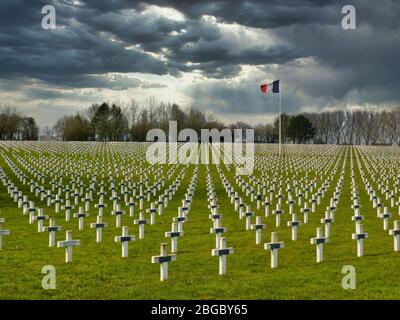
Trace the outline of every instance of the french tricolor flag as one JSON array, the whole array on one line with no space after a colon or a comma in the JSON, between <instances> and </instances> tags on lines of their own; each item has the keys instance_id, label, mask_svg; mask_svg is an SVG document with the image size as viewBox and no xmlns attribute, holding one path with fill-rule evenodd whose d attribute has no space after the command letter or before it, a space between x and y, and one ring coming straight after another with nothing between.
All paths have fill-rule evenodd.
<instances>
[{"instance_id":1,"label":"french tricolor flag","mask_svg":"<svg viewBox=\"0 0 400 320\"><path fill-rule=\"evenodd\" d=\"M279 89L280 85L279 84L280 80L276 80L269 84L263 84L260 86L262 94L263 93L279 93Z\"/></svg>"}]
</instances>

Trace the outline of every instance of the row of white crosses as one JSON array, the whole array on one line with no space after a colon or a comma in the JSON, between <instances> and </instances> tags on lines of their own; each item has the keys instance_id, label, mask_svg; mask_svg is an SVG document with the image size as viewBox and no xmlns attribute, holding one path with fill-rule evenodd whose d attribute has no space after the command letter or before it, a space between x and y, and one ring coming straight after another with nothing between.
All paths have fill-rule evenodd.
<instances>
[{"instance_id":1,"label":"row of white crosses","mask_svg":"<svg viewBox=\"0 0 400 320\"><path fill-rule=\"evenodd\" d=\"M184 235L183 225L188 221L188 215L190 211L191 205L196 187L197 183L198 167L197 165L192 177L186 193L185 192L185 197L182 201L182 207L178 207L178 217L173 217L172 227L171 231L165 232L165 237L171 239L171 254L168 254L167 243L162 243L160 249L160 255L156 256L152 256L151 261L153 264L160 263L160 281L164 281L168 279L168 264L173 261L176 261L176 257L178 250L178 238Z\"/></svg>"},{"instance_id":2,"label":"row of white crosses","mask_svg":"<svg viewBox=\"0 0 400 320\"><path fill-rule=\"evenodd\" d=\"M69 220L70 211L73 207L67 199L65 206L61 206L63 199L61 199L60 194L56 194L56 199L50 201L55 204L55 209L56 213L60 211L60 207L66 210L66 220ZM83 199L82 199L85 203L85 211L89 211L89 205L92 198L93 198L94 184L93 179L90 185L89 191ZM106 205L103 204L103 198L106 193L104 190L104 185L102 182L101 187L99 201L99 212L102 213L102 211ZM113 193L112 197L114 206L116 204L117 196L113 188L112 194ZM70 192L68 187L69 186L65 187L66 193L66 198L68 198ZM79 196L79 192L74 192L76 204ZM130 203L130 210L132 215L132 200ZM83 186L81 181L81 189L80 193L84 192L83 191ZM127 197L127 194L125 190L124 197ZM122 189L123 182L121 184L121 193ZM155 191L154 187L152 191ZM159 182L158 186L161 184ZM125 189L126 191L126 186Z\"/></svg>"},{"instance_id":3,"label":"row of white crosses","mask_svg":"<svg viewBox=\"0 0 400 320\"><path fill-rule=\"evenodd\" d=\"M234 252L233 248L226 248L226 239L221 237L217 238L217 245L220 244L217 248L212 250L212 255L216 256L218 255L220 259L220 275L225 274L226 270L226 256L231 254ZM246 206L246 212L242 213L239 218L246 216L246 230L255 230L256 236L256 245L261 244L262 240L261 231L266 228L266 224L263 224L260 216L257 216L255 225L250 223L250 217L254 215L250 210L249 206ZM264 243L264 250L271 250L271 268L278 268L278 250L284 247L284 243L278 241L278 236L277 232L271 232L271 243ZM212 182L208 182L209 194L213 195L210 202L210 208L212 208L212 214L209 216L217 219L213 221L218 221L218 224L213 226L215 227L210 230L217 234L228 231L227 229L220 226L221 215L216 213L217 206L216 205L215 195L213 191ZM234 195L237 202L237 193L234 192L234 188L232 187L219 167L217 169L222 182L228 195L228 197ZM208 181L212 181L211 177L208 171ZM236 206L236 208L241 208L240 206Z\"/></svg>"},{"instance_id":4,"label":"row of white crosses","mask_svg":"<svg viewBox=\"0 0 400 320\"><path fill-rule=\"evenodd\" d=\"M318 189L318 194L312 195L311 203L312 208L309 208L306 201L304 206L301 210L304 214L304 222L307 223L308 221L308 215L310 211L315 212L316 204L317 202L320 203L322 194ZM273 214L276 215L276 226L279 227L280 225L280 217L283 212L281 208L281 202L282 201L278 201L277 206L276 210L273 210ZM288 222L288 226L293 227L293 238L296 239L296 231L299 224L297 219L297 215L295 215L293 220ZM235 197L231 196L231 202L235 202L235 207L244 207L243 202L236 191ZM293 214L293 207L294 201L292 195L289 193L289 198L287 202L289 206L289 214ZM270 198L266 197L265 208L265 216L269 217L269 206L272 200L272 195ZM332 220L327 212L324 222L326 222L326 229L330 230L329 229L330 224ZM334 209L333 204L336 200L336 194L331 200L331 204L332 210ZM324 195L326 190L329 188L329 183L325 183L323 190ZM239 185L244 180L240 177L236 177L236 180L239 181ZM278 196L278 200L282 198L281 192ZM253 214L247 210L249 217ZM228 193L232 194L232 190L227 190ZM288 187L288 192L290 192L290 187ZM227 183L224 181L222 182L225 184Z\"/></svg>"},{"instance_id":5,"label":"row of white crosses","mask_svg":"<svg viewBox=\"0 0 400 320\"><path fill-rule=\"evenodd\" d=\"M250 219L249 218L253 215L251 211L250 213L250 210L247 210L246 215L246 228L249 229L249 228L250 222L249 224ZM260 230L257 230L256 233L259 234L260 232ZM83 219L80 219L80 226L81 224L81 220ZM280 214L276 215L279 216L279 215ZM118 221L117 224L118 226ZM141 220L143 220L142 218Z\"/></svg>"},{"instance_id":6,"label":"row of white crosses","mask_svg":"<svg viewBox=\"0 0 400 320\"><path fill-rule=\"evenodd\" d=\"M360 174L364 183L366 192L369 194L372 205L377 211L377 216L383 220L383 231L389 231L389 235L392 235L394 238L394 251L398 252L400 250L399 246L400 238L400 234L399 221L395 219L393 229L387 230L389 229L389 219L392 215L388 210L387 206L384 206L384 210L385 211L381 212L382 205L373 188L362 168L361 159L363 159L364 168L365 167L369 174L372 174L370 167L366 161L367 156L365 155L361 157L362 152L360 148L357 148L355 153L357 161ZM363 255L362 246L361 244L361 248L358 248L358 255L361 256ZM362 238L363 231L361 224L360 226L361 228L358 233L360 233ZM358 217L358 220L362 220L364 217ZM369 234L365 234L365 239Z\"/></svg>"},{"instance_id":7,"label":"row of white crosses","mask_svg":"<svg viewBox=\"0 0 400 320\"><path fill-rule=\"evenodd\" d=\"M39 208L35 208L33 201L27 201L27 197L24 195L22 200L18 201L18 206L23 208L23 214L29 213L29 223L31 224L36 220L38 224L38 232L40 233L46 230L49 232L49 247L54 247L55 243L55 232L61 230L61 226L55 226L55 219L50 219L50 227L43 227L43 221L50 218L47 216L43 215L43 209ZM68 230L66 233L66 241L59 241L57 244L58 247L65 247L66 251L66 257L65 259L66 263L72 262L72 246L80 246L80 240L72 240L72 231ZM0 218L0 250L2 245L2 234L9 234L8 230L2 230L2 224L4 221L4 219ZM8 185L8 192L12 195L12 188L10 188L10 181L4 173L1 176L3 183ZM34 215L35 211L39 212L37 216ZM29 203L29 207L25 206Z\"/></svg>"},{"instance_id":8,"label":"row of white crosses","mask_svg":"<svg viewBox=\"0 0 400 320\"><path fill-rule=\"evenodd\" d=\"M327 242L330 234L330 226L333 221L333 213L336 208L338 202L343 181L343 174L345 166L344 162L341 175L333 197L330 202L330 206L328 207L324 217L321 221L325 227L325 238L322 234L322 228L317 229L317 237L311 240L312 243L317 245L317 261L322 262L322 245ZM261 244L261 230L267 227L265 224L261 223L261 217L256 217L256 224L250 225L250 218L255 214L249 210L251 209L246 205L246 213L241 210L245 205L242 200L234 190L223 174L220 171L220 176L227 192L231 197L231 201L235 206L235 210L239 210L239 217L246 216L246 230L253 229L251 230L256 230L256 244ZM289 196L289 211L292 215L292 220L287 223L292 229L292 240L297 240L297 228L300 223L297 219L297 215L293 211L291 206L293 203L293 199ZM281 202L277 202L277 209L272 212L276 217L276 226L280 227L280 216L283 211L280 206ZM302 211L305 216L305 223L308 223L308 213L310 210L307 206L307 201ZM273 260L276 260L277 250L280 244L277 244L277 248L271 252ZM241 177L235 177L240 187L243 180ZM315 201L313 201L313 209L315 212ZM268 206L265 215L269 215ZM277 234L272 234L274 240L277 236ZM282 198L281 194L277 196L279 200ZM278 265L275 262L271 265ZM329 185L325 185L327 190Z\"/></svg>"},{"instance_id":9,"label":"row of white crosses","mask_svg":"<svg viewBox=\"0 0 400 320\"><path fill-rule=\"evenodd\" d=\"M330 180L328 182L324 183L322 188L318 189L317 194L312 194L311 199L311 209L308 205L308 201L304 203L304 207L300 209L304 215L304 223L308 223L308 218L309 212L315 212L316 208L316 205L320 203L322 198L325 194L325 191L329 188ZM274 211L273 209L273 214L276 215L276 226L279 227L281 223L280 215L285 212L282 209L282 201L283 195L280 191L278 195L278 202ZM270 206L272 202L273 196L273 188L270 191L270 196L266 197L266 201L264 202L265 210L265 216L268 217L270 213ZM291 189L289 184L287 189L288 193L288 198L287 203L289 207L289 214L294 214L293 209L295 202L291 193ZM302 192L298 190L298 204L302 204ZM239 186L244 184L241 184L243 179L237 176L235 180L239 181ZM308 191L306 187L305 190L306 198L308 198ZM294 222L293 227L297 229L298 224ZM234 199L240 199L237 193ZM282 180L280 183L280 189L282 189ZM258 195L256 199L260 199L260 195ZM309 188L312 189L313 185ZM258 203L261 201L257 201ZM297 219L294 220L297 221Z\"/></svg>"},{"instance_id":10,"label":"row of white crosses","mask_svg":"<svg viewBox=\"0 0 400 320\"><path fill-rule=\"evenodd\" d=\"M48 216L43 216L43 210L39 208L37 209L32 201L28 202L26 196L24 196L22 201L18 203L23 205L24 212L30 212L30 223L33 223L34 220L38 221L38 231L41 232L44 230L43 225L43 221L48 219ZM72 240L72 232L67 230L67 237L66 241L58 243L58 247L66 247L66 262L72 262L72 247L80 244L79 241ZM101 243L101 230L108 225L102 222L102 216L105 205L101 205L99 208L99 214L97 218L97 223L91 224L92 228L96 228L96 241ZM127 248L127 242L134 240L134 237L127 234L127 227L123 227L122 236L115 237L115 242L122 242L122 256L126 257L128 253ZM49 246L54 246L55 240L55 232L60 231L62 227L58 226L55 226L55 219L51 219L50 226L44 229L49 232ZM73 215L79 219L79 229L83 230L83 219L89 215L84 212L82 207L79 207L79 212ZM116 217L116 226L120 227L120 221L119 217L123 213L118 204L114 203L115 210L112 212ZM168 193L166 192L167 197L165 203L167 206L168 196L171 200L171 192L174 194L181 180L178 181ZM66 201L66 220L68 221L70 217L70 211L73 207ZM136 223L139 224L139 230L143 230L142 228L143 216L140 216ZM154 216L154 206L152 203L150 210L151 215ZM139 232L140 238L144 238L144 232ZM38 216L34 216L35 211L38 211ZM60 208L56 205L55 212ZM159 206L160 212L162 212L162 207ZM161 198L158 203L163 203ZM60 200L58 196L56 200ZM30 207L26 207L28 203ZM150 219L154 221L154 218Z\"/></svg>"},{"instance_id":11,"label":"row of white crosses","mask_svg":"<svg viewBox=\"0 0 400 320\"><path fill-rule=\"evenodd\" d=\"M328 243L331 232L330 227L334 220L334 212L336 211L339 201L343 184L347 158L347 153L348 149L346 149L346 153L344 159L342 169L335 191L333 195L330 199L330 205L327 209L325 213L325 217L321 219L321 223L324 224L325 230L325 235L322 227L318 227L316 231L316 237L310 239L310 243L316 246L316 262L319 263L323 262L323 248L324 244Z\"/></svg>"},{"instance_id":12,"label":"row of white crosses","mask_svg":"<svg viewBox=\"0 0 400 320\"><path fill-rule=\"evenodd\" d=\"M325 235L323 237L322 228L317 229L317 237L312 239L312 243L317 246L317 262L322 261L322 250L323 240L317 240L324 238L328 239L330 234L330 225L333 221L333 216L335 209L337 206L338 198L337 193L340 192L341 184L335 191L335 193L330 202L330 206L325 213L325 218L321 219L321 221L325 226ZM9 191L12 195L17 197L27 211L28 213L33 212L29 215L30 219L30 222L37 221L38 223L38 231L43 229L43 221L47 219L43 214L43 210L35 207L33 202L29 202L26 204L27 200L26 196L23 196L15 186L9 185ZM257 239L261 239L261 230L264 229L262 224L261 217L257 216L255 224L251 224L251 217L255 215L250 209L250 207L244 203L242 198L240 196L237 204L241 218L245 217L245 224L246 230L256 230L256 243L261 243ZM292 220L288 221L288 226L292 227L292 239L297 239L297 226L299 225L296 215L293 208L295 202L292 195L288 193L288 198L289 212L292 216ZM372 201L375 205L377 209L377 215L383 219L384 230L388 230L388 219L390 218L390 214L387 209L387 206L381 213L381 208L382 206L374 193L372 193ZM71 204L65 201L65 206L60 205L63 201L58 193L53 203L55 204L55 211L59 211L61 206L61 209L66 211L66 220L69 219L70 213L66 210L71 210ZM279 228L280 222L280 216L282 212L281 207L282 200L284 196L280 190L277 196L278 202L276 208L273 212L276 216L276 224ZM329 179L327 183L318 191L318 195L312 194L312 199L315 200L312 204L313 206L318 201L317 198L321 198L328 188L332 179ZM118 212L122 211L120 207L118 207L118 196L116 192L112 190L110 199L113 203L113 212ZM253 201L255 192L245 182L240 182L243 191L243 184L248 196L250 196L250 201ZM183 226L183 223L179 224L182 220L184 215L181 211L173 224L171 233L178 229L179 225ZM307 199L307 190L300 187L297 193L298 195L297 203L300 204L305 200L302 197L303 191ZM308 212L313 209L307 207L308 202L304 202L303 215L304 213L304 222L308 223ZM396 240L398 249L398 237L399 233L397 232L398 224L395 220L395 228L389 232L395 236L395 251L396 249ZM356 231L357 243L362 243L363 238L362 225ZM155 219L155 203L152 202L148 211L151 215L150 220ZM118 217L123 213L118 213L118 216L116 213L116 224L119 228L121 222L120 220L118 225ZM103 199L105 192L104 186L100 188L100 193L104 193L101 197ZM220 244L220 240L216 240L216 250ZM215 221L215 227L220 227L220 220L219 223ZM174 242L171 236L171 246L174 247ZM38 190L35 186L31 184L35 192ZM274 235L274 239L271 243L278 242ZM69 240L67 235L67 242L72 241L72 235ZM127 236L127 229L125 236L124 230L122 237ZM79 217L79 224L81 227L81 220ZM361 249L357 251L362 253L362 244ZM259 198L257 194L257 203L259 202ZM138 220L144 218L143 214ZM143 203L139 206L143 209ZM34 216L35 212L37 212L38 216ZM296 230L295 233L293 231L294 226ZM282 184L281 181L279 187L281 188ZM83 227L83 218L82 220L82 229ZM234 198L238 197L237 193ZM185 203L181 209L185 207ZM83 211L81 208L79 212ZM321 248L319 254L319 247ZM71 252L71 259L72 257L72 250ZM272 257L271 259L271 266L272 264ZM361 168L360 164L358 168ZM252 179L255 181L258 179ZM339 184L343 183L339 181ZM357 215L355 211L355 216ZM272 201L270 196L270 200ZM140 224L138 223L140 228ZM262 227L255 227L260 226ZM144 230L143 235L144 237Z\"/></svg>"},{"instance_id":13,"label":"row of white crosses","mask_svg":"<svg viewBox=\"0 0 400 320\"><path fill-rule=\"evenodd\" d=\"M352 202L353 200L352 208L354 212L352 219L355 223L355 233L352 234L352 239L357 241L357 256L362 257L364 252L363 248L364 244L364 239L368 238L368 233L364 232L361 222L364 218L360 213L360 209L361 207L359 201L358 189L356 184L355 177L354 167L353 154L352 148L350 152L351 174L351 182ZM358 162L358 157L357 160ZM360 170L360 165L359 168Z\"/></svg>"},{"instance_id":14,"label":"row of white crosses","mask_svg":"<svg viewBox=\"0 0 400 320\"><path fill-rule=\"evenodd\" d=\"M218 201L215 193L214 188L212 177L210 173L209 167L207 165L207 174L206 181L207 185L208 207L210 209L210 213L209 218L213 221L213 225L210 229L210 233L215 235L216 239L215 248L211 250L211 256L219 256L219 275L223 275L226 274L227 255L230 255L234 253L234 249L232 247L228 248L227 245L227 241L225 237L222 237L222 233L227 232L227 228L222 226L221 219L222 221L222 215L217 212L219 207L217 201Z\"/></svg>"}]
</instances>

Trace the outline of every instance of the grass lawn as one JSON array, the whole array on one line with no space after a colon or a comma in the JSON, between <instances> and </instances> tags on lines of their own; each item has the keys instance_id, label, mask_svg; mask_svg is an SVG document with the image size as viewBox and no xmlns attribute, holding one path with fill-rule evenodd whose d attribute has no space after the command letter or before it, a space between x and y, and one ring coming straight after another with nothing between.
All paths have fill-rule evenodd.
<instances>
[{"instance_id":1,"label":"grass lawn","mask_svg":"<svg viewBox=\"0 0 400 320\"><path fill-rule=\"evenodd\" d=\"M63 230L56 235L56 241L65 239L65 230L73 230L73 239L81 239L81 247L73 247L73 262L66 265L64 248L48 248L48 232L38 233L36 223L28 224L28 215L24 215L7 193L7 187L0 183L0 217L5 218L3 229L10 230L11 234L3 237L3 248L0 252L0 299L398 299L400 295L397 273L400 265L400 253L393 252L393 237L383 230L382 220L376 217L376 211L372 206L360 175L359 166L367 174L366 164L374 162L377 155L361 148L349 147L319 147L316 158L312 158L307 151L296 152L301 147L287 146L285 163L277 170L275 165L278 157L257 153L256 164L264 164L265 171L258 165L253 175L261 181L264 173L266 177L283 176L283 191L286 196L286 182L294 177L299 180L308 174L311 180L316 177L320 188L323 169L316 171L319 161L329 172L336 166L336 171L321 204L317 208L316 212L309 215L309 223L298 227L298 241L291 241L291 230L286 224L290 217L285 197L280 227L275 227L275 216L264 217L264 206L256 211L256 206L244 192L239 193L268 227L262 234L263 243L270 242L270 231L278 231L280 241L285 242L285 248L279 250L279 265L277 269L270 269L270 252L265 250L263 245L255 245L255 231L245 231L245 219L240 220L228 197L215 166L209 166L222 220L222 226L227 227L227 245L234 248L234 254L227 257L227 274L223 276L218 275L218 258L211 256L211 251L215 246L215 235L209 233L213 223L209 218L210 211L207 206L206 165L199 165L198 181L189 215L189 221L184 224L184 236L178 239L177 261L169 264L169 280L164 282L159 281L159 265L151 264L151 256L159 255L160 243L167 242L170 251L170 239L164 238L164 233L171 230L171 223L184 196L196 165L189 165L181 185L162 216L156 215L156 225L145 225L145 239L138 240L138 227L127 214L122 217L122 226L129 226L129 234L136 235L136 241L129 243L129 258L121 258L121 243L114 243L114 237L121 234L121 229L115 227L115 217L110 215L109 189L106 198L108 203L103 219L109 226L103 230L103 243L95 243L95 231L88 226L96 220L97 210L92 203L84 230L78 231L78 221L75 217L66 223L63 212L54 214L54 206L48 207L29 191L29 185L22 185L5 161L5 156L12 160L30 179L35 179L17 159L49 158L52 152L32 152L27 150L21 149L17 152L0 146L0 166L11 180L39 207L44 208L44 214L54 217ZM316 264L316 246L310 244L310 238L315 236L316 228L324 226L320 223L344 167L343 185L328 245L324 245L324 262ZM351 236L354 231L351 184L351 154L354 162L355 181L358 188L364 229L370 236L364 243L364 257L358 258L356 254L356 242ZM51 265L56 269L56 290L46 290L42 288L42 266ZM356 290L346 290L342 289L342 267L352 265L356 270ZM53 150L58 160L72 160L72 165L79 165L83 159L89 163L94 163L99 156L65 153ZM235 190L240 190L235 181L234 172L221 165L222 170ZM376 185L381 176L368 178L386 206L390 205ZM122 152L116 161L122 161L122 167L128 168L130 163ZM397 206L391 210L390 229L398 214ZM132 165L138 165L139 155L132 153ZM300 220L304 219L297 204L294 209ZM176 178L176 174L166 180L164 189ZM65 175L63 185L67 185L71 176ZM89 181L84 173L82 177L86 187ZM308 170L303 164L314 161ZM50 188L49 179L46 175L46 189ZM111 156L105 159L112 164L114 160ZM138 175L133 174L133 180L139 181ZM181 172L184 166L180 165L176 172ZM121 181L121 174L114 180ZM157 178L149 175L152 182ZM107 174L104 179L108 186Z\"/></svg>"}]
</instances>

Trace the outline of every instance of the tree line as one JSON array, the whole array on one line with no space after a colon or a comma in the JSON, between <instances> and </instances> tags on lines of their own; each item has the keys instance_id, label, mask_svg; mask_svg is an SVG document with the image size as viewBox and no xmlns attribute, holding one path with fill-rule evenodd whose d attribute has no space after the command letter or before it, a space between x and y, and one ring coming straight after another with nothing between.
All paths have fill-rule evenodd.
<instances>
[{"instance_id":1,"label":"tree line","mask_svg":"<svg viewBox=\"0 0 400 320\"><path fill-rule=\"evenodd\" d=\"M139 141L145 141L147 132L153 128L159 128L168 133L169 121L177 121L178 131L187 128L192 128L200 135L200 129L244 129L254 128L255 143L278 143L279 131L279 117L275 118L274 124L259 124L255 126L240 121L232 124L226 124L218 120L210 113L204 113L194 106L185 111L175 103L156 102L153 98L140 105L135 99L126 104L110 103L94 104L83 112L78 113L72 116L64 116L58 120L54 128L57 139L62 140ZM340 111L329 111L317 113L305 113L290 115L282 113L282 138L284 142L299 143L330 144L400 145L400 108L394 108L390 110L374 111L368 110Z\"/></svg>"},{"instance_id":2,"label":"tree line","mask_svg":"<svg viewBox=\"0 0 400 320\"><path fill-rule=\"evenodd\" d=\"M237 122L229 125L217 120L211 113L204 113L194 106L185 111L175 103L158 103L152 98L141 104L134 100L124 104L110 103L94 104L82 112L62 117L56 122L53 131L58 140L73 141L146 141L146 133L153 128L159 128L168 134L169 126L169 121L177 121L177 131L187 128L194 129L200 138L202 129L216 129L221 130L225 128L233 129L249 129L253 127L245 122ZM284 130L288 129L287 137L293 139L294 142L307 143L313 136L314 130L310 121L302 116L291 116L292 121L290 126ZM278 130L277 125L261 124L254 127L255 141L272 143L278 140Z\"/></svg>"},{"instance_id":3,"label":"tree line","mask_svg":"<svg viewBox=\"0 0 400 320\"><path fill-rule=\"evenodd\" d=\"M12 107L7 105L3 105L5 106L0 106L0 140L38 140L39 129L34 119L30 117L25 116Z\"/></svg>"},{"instance_id":4,"label":"tree line","mask_svg":"<svg viewBox=\"0 0 400 320\"><path fill-rule=\"evenodd\" d=\"M230 124L226 124L216 119L213 114L203 112L195 107L184 109L174 103L156 102L155 98L151 98L142 103L133 100L127 103L108 103L94 104L84 110L72 115L61 116L52 129L44 128L44 135L65 141L145 141L147 132L151 129L159 128L168 133L169 121L177 121L178 131L187 128L192 128L201 136L200 129L248 129L253 128L255 143L278 143L279 131L279 120L277 116L272 124L259 124L255 126L240 121ZM400 145L400 108L395 108L388 110L377 111L365 110L343 111L331 111L316 113L305 113L290 115L283 113L281 116L283 141L287 143L344 144L389 145ZM37 140L39 130L33 118L23 116L12 107L1 107L0 112L0 140Z\"/></svg>"}]
</instances>

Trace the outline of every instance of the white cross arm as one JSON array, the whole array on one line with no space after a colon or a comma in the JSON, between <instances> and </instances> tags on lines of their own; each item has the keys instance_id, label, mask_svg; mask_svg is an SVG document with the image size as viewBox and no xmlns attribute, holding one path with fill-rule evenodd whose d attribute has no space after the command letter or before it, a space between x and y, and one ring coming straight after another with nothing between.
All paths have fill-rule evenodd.
<instances>
[{"instance_id":1,"label":"white cross arm","mask_svg":"<svg viewBox=\"0 0 400 320\"><path fill-rule=\"evenodd\" d=\"M91 223L91 228L103 228L108 227L108 223Z\"/></svg>"},{"instance_id":2,"label":"white cross arm","mask_svg":"<svg viewBox=\"0 0 400 320\"><path fill-rule=\"evenodd\" d=\"M353 232L352 237L353 240L364 239L368 238L368 233L364 233L360 234L358 233L354 233Z\"/></svg>"},{"instance_id":3,"label":"white cross arm","mask_svg":"<svg viewBox=\"0 0 400 320\"><path fill-rule=\"evenodd\" d=\"M156 263L162 263L176 261L176 255L169 255L165 256L152 256L151 260L153 264Z\"/></svg>"},{"instance_id":4,"label":"white cross arm","mask_svg":"<svg viewBox=\"0 0 400 320\"><path fill-rule=\"evenodd\" d=\"M57 231L61 231L62 229L62 227L60 226L47 226L43 228L45 229L43 230L50 232Z\"/></svg>"},{"instance_id":5,"label":"white cross arm","mask_svg":"<svg viewBox=\"0 0 400 320\"><path fill-rule=\"evenodd\" d=\"M212 256L219 256L226 255L230 255L234 253L234 249L232 248L226 248L224 249L212 249Z\"/></svg>"},{"instance_id":6,"label":"white cross arm","mask_svg":"<svg viewBox=\"0 0 400 320\"><path fill-rule=\"evenodd\" d=\"M76 218L82 218L89 217L89 214L87 213L75 213L74 216Z\"/></svg>"},{"instance_id":7,"label":"white cross arm","mask_svg":"<svg viewBox=\"0 0 400 320\"><path fill-rule=\"evenodd\" d=\"M182 236L184 235L184 233L182 230L181 232L177 231L167 231L169 232L165 232L165 237L172 237L170 238Z\"/></svg>"},{"instance_id":8,"label":"white cross arm","mask_svg":"<svg viewBox=\"0 0 400 320\"><path fill-rule=\"evenodd\" d=\"M122 242L135 241L135 239L136 239L134 235L130 236L115 236L115 242Z\"/></svg>"},{"instance_id":9,"label":"white cross arm","mask_svg":"<svg viewBox=\"0 0 400 320\"><path fill-rule=\"evenodd\" d=\"M147 224L148 222L148 220L146 219L142 219L144 220L134 220L134 224L136 225L137 224L141 225L139 224Z\"/></svg>"},{"instance_id":10,"label":"white cross arm","mask_svg":"<svg viewBox=\"0 0 400 320\"><path fill-rule=\"evenodd\" d=\"M287 224L288 227L298 226L301 225L301 221L288 221Z\"/></svg>"},{"instance_id":11,"label":"white cross arm","mask_svg":"<svg viewBox=\"0 0 400 320\"><path fill-rule=\"evenodd\" d=\"M323 238L311 238L310 241L311 244L316 244L316 245L325 243L329 242L329 239L325 237L321 237Z\"/></svg>"},{"instance_id":12,"label":"white cross arm","mask_svg":"<svg viewBox=\"0 0 400 320\"><path fill-rule=\"evenodd\" d=\"M267 250L273 250L277 249L284 248L284 243L282 242L279 242L275 243L265 243L264 245L264 249Z\"/></svg>"},{"instance_id":13,"label":"white cross arm","mask_svg":"<svg viewBox=\"0 0 400 320\"><path fill-rule=\"evenodd\" d=\"M253 224L250 226L251 230L253 230L266 229L266 224Z\"/></svg>"},{"instance_id":14,"label":"white cross arm","mask_svg":"<svg viewBox=\"0 0 400 320\"><path fill-rule=\"evenodd\" d=\"M228 228L227 230L227 227L221 227L217 228L210 228L210 233L218 233L227 232Z\"/></svg>"},{"instance_id":15,"label":"white cross arm","mask_svg":"<svg viewBox=\"0 0 400 320\"><path fill-rule=\"evenodd\" d=\"M80 246L80 240L72 240L70 241L58 241L57 243L57 247L65 247Z\"/></svg>"},{"instance_id":16,"label":"white cross arm","mask_svg":"<svg viewBox=\"0 0 400 320\"><path fill-rule=\"evenodd\" d=\"M37 220L48 220L49 218L49 216L47 215L44 215L40 216L35 216L34 215L33 220L39 221Z\"/></svg>"}]
</instances>

